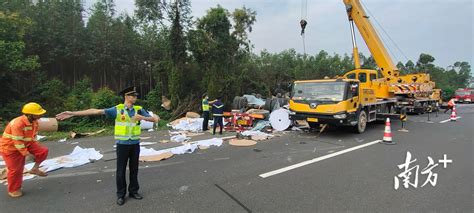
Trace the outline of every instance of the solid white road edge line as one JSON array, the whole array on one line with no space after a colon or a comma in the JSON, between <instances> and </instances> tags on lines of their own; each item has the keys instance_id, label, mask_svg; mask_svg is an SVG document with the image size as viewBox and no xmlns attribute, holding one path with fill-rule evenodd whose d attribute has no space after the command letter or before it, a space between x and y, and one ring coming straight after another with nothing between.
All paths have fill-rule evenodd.
<instances>
[{"instance_id":1,"label":"solid white road edge line","mask_svg":"<svg viewBox=\"0 0 474 213\"><path fill-rule=\"evenodd\" d=\"M438 123L445 123L451 120L449 119L441 121ZM456 116L456 120L462 117L459 116L457 118Z\"/></svg>"},{"instance_id":2,"label":"solid white road edge line","mask_svg":"<svg viewBox=\"0 0 474 213\"><path fill-rule=\"evenodd\" d=\"M343 150L326 155L296 164L272 171L262 174L259 175L260 177L265 178L278 174L292 170L297 168L317 162L333 157L362 148L378 143L382 142L382 140L378 140L371 142L357 146Z\"/></svg>"}]
</instances>

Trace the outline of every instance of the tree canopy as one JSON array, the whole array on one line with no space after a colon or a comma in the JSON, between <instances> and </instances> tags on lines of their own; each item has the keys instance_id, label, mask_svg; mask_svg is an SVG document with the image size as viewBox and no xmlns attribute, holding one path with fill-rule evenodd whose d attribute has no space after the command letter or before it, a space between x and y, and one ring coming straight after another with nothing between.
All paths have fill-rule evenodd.
<instances>
[{"instance_id":1,"label":"tree canopy","mask_svg":"<svg viewBox=\"0 0 474 213\"><path fill-rule=\"evenodd\" d=\"M231 101L235 95L247 93L259 93L266 97L287 91L287 84L297 79L311 79L341 75L354 68L352 56L331 54L323 50L313 55L304 55L291 48L275 54L265 50L255 54L249 36L258 18L257 12L244 6L231 12L219 5L208 9L203 17L192 17L190 0L136 0L134 16L124 13L117 14L113 0L97 0L91 8L85 8L81 0L65 1L8 1L0 5L0 83L2 87L0 98L1 117L8 119L18 113L21 105L30 101L42 102L51 114L67 109L114 106L118 99L117 92L126 86L135 85L140 89L144 105L155 111L164 113L161 107L161 96L171 98L175 111L167 116L177 116L189 109L197 110L200 95L206 92L213 98L220 96L226 101ZM397 67L404 73L425 72L430 74L437 85L448 97L458 88L465 87L470 76L471 68L470 63L459 61L445 68L437 66L435 58L427 53L421 53L417 61L398 62ZM360 54L362 68L377 69L374 58Z\"/></svg>"}]
</instances>

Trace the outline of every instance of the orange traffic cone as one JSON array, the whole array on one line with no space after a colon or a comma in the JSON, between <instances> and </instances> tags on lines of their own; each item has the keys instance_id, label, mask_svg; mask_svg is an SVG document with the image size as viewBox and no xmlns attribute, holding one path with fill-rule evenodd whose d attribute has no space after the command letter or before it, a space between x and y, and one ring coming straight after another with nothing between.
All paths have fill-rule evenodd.
<instances>
[{"instance_id":1,"label":"orange traffic cone","mask_svg":"<svg viewBox=\"0 0 474 213\"><path fill-rule=\"evenodd\" d=\"M392 140L391 126L390 122L390 118L387 118L386 121L385 129L384 133L383 142L386 144L392 145L395 144Z\"/></svg>"},{"instance_id":2,"label":"orange traffic cone","mask_svg":"<svg viewBox=\"0 0 474 213\"><path fill-rule=\"evenodd\" d=\"M457 120L456 109L454 105L452 111L450 118L450 121L456 121Z\"/></svg>"}]
</instances>

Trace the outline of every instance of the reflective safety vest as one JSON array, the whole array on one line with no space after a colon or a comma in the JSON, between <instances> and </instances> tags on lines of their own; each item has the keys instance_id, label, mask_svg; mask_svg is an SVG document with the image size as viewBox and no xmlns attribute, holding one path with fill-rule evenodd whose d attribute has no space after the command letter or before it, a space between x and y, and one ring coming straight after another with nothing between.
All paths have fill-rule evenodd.
<instances>
[{"instance_id":1,"label":"reflective safety vest","mask_svg":"<svg viewBox=\"0 0 474 213\"><path fill-rule=\"evenodd\" d=\"M448 101L448 106L454 106L455 105L454 100L455 99L450 99L449 103Z\"/></svg>"},{"instance_id":2,"label":"reflective safety vest","mask_svg":"<svg viewBox=\"0 0 474 213\"><path fill-rule=\"evenodd\" d=\"M116 106L117 110L117 115L116 115L114 132L115 140L139 140L139 139L141 132L141 128L138 121L133 121L126 111L125 106L124 104L120 104ZM138 114L139 110L143 109L142 108L141 106L133 106L134 111L135 109L135 114Z\"/></svg>"},{"instance_id":3,"label":"reflective safety vest","mask_svg":"<svg viewBox=\"0 0 474 213\"><path fill-rule=\"evenodd\" d=\"M209 106L208 100L206 99L202 99L202 110L205 111L209 111L210 107Z\"/></svg>"},{"instance_id":4,"label":"reflective safety vest","mask_svg":"<svg viewBox=\"0 0 474 213\"><path fill-rule=\"evenodd\" d=\"M7 125L0 141L0 152L7 154L15 152L20 152L24 157L29 153L27 149L31 143L37 143L35 139L38 129L38 122L34 121L30 123L27 117L24 115L18 117L14 119Z\"/></svg>"}]
</instances>

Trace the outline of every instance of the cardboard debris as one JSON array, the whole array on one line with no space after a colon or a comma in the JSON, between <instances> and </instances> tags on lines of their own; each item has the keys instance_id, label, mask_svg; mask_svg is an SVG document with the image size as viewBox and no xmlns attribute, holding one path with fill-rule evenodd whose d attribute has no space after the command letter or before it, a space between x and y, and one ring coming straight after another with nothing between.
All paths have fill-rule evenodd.
<instances>
[{"instance_id":1,"label":"cardboard debris","mask_svg":"<svg viewBox=\"0 0 474 213\"><path fill-rule=\"evenodd\" d=\"M257 144L257 142L252 140L240 139L233 139L231 140L230 140L229 144L235 146L239 146L243 147L248 146L252 146L256 144Z\"/></svg>"},{"instance_id":2,"label":"cardboard debris","mask_svg":"<svg viewBox=\"0 0 474 213\"><path fill-rule=\"evenodd\" d=\"M160 143L166 143L170 142L170 140L160 140Z\"/></svg>"},{"instance_id":3,"label":"cardboard debris","mask_svg":"<svg viewBox=\"0 0 474 213\"><path fill-rule=\"evenodd\" d=\"M7 169L6 168L2 168L1 170L0 168L0 180L2 180L7 178Z\"/></svg>"},{"instance_id":4,"label":"cardboard debris","mask_svg":"<svg viewBox=\"0 0 474 213\"><path fill-rule=\"evenodd\" d=\"M162 104L161 106L167 110L170 110L171 108L171 101L167 98L164 96L162 96Z\"/></svg>"},{"instance_id":5,"label":"cardboard debris","mask_svg":"<svg viewBox=\"0 0 474 213\"><path fill-rule=\"evenodd\" d=\"M236 136L226 136L228 137L223 137L219 139L225 140L228 140L236 138Z\"/></svg>"},{"instance_id":6,"label":"cardboard debris","mask_svg":"<svg viewBox=\"0 0 474 213\"><path fill-rule=\"evenodd\" d=\"M209 148L209 146L207 146L199 145L198 148L204 150Z\"/></svg>"},{"instance_id":7,"label":"cardboard debris","mask_svg":"<svg viewBox=\"0 0 474 213\"><path fill-rule=\"evenodd\" d=\"M168 125L169 126L174 126L178 124L182 121L188 121L189 118L183 117L184 118L180 118L170 122Z\"/></svg>"},{"instance_id":8,"label":"cardboard debris","mask_svg":"<svg viewBox=\"0 0 474 213\"><path fill-rule=\"evenodd\" d=\"M144 156L140 156L139 160L143 162L148 162L159 161L167 159L173 156L174 155L170 152L166 152L161 154L156 155Z\"/></svg>"},{"instance_id":9,"label":"cardboard debris","mask_svg":"<svg viewBox=\"0 0 474 213\"><path fill-rule=\"evenodd\" d=\"M91 136L102 133L102 132L106 131L106 129L102 129L100 130L99 130L95 132L78 133L77 133L73 131L70 132L71 139L72 138L78 138Z\"/></svg>"},{"instance_id":10,"label":"cardboard debris","mask_svg":"<svg viewBox=\"0 0 474 213\"><path fill-rule=\"evenodd\" d=\"M58 131L58 123L56 119L54 118L40 118L38 121L38 131L43 132L54 132Z\"/></svg>"},{"instance_id":11,"label":"cardboard debris","mask_svg":"<svg viewBox=\"0 0 474 213\"><path fill-rule=\"evenodd\" d=\"M299 126L309 126L308 122L305 120L296 120L296 124Z\"/></svg>"},{"instance_id":12,"label":"cardboard debris","mask_svg":"<svg viewBox=\"0 0 474 213\"><path fill-rule=\"evenodd\" d=\"M187 138L188 137L191 137L203 135L206 133L198 133L188 132L190 133L186 133Z\"/></svg>"},{"instance_id":13,"label":"cardboard debris","mask_svg":"<svg viewBox=\"0 0 474 213\"><path fill-rule=\"evenodd\" d=\"M252 114L269 114L270 112L268 110L258 109L250 109L245 113Z\"/></svg>"},{"instance_id":14,"label":"cardboard debris","mask_svg":"<svg viewBox=\"0 0 474 213\"><path fill-rule=\"evenodd\" d=\"M157 144L157 142L140 142L140 146L145 146Z\"/></svg>"},{"instance_id":15,"label":"cardboard debris","mask_svg":"<svg viewBox=\"0 0 474 213\"><path fill-rule=\"evenodd\" d=\"M185 117L190 118L200 118L201 117L198 113L192 112L187 112Z\"/></svg>"},{"instance_id":16,"label":"cardboard debris","mask_svg":"<svg viewBox=\"0 0 474 213\"><path fill-rule=\"evenodd\" d=\"M241 133L242 136L246 136L252 138L250 139L258 141L265 140L269 139L273 137L273 135L258 131L254 131L250 130L249 131L245 131Z\"/></svg>"},{"instance_id":17,"label":"cardboard debris","mask_svg":"<svg viewBox=\"0 0 474 213\"><path fill-rule=\"evenodd\" d=\"M202 131L202 128L203 118L180 118L182 119L178 119L172 122L167 125L168 126L175 130L182 131L198 132ZM212 124L212 122L208 122L210 123L211 126Z\"/></svg>"},{"instance_id":18,"label":"cardboard debris","mask_svg":"<svg viewBox=\"0 0 474 213\"><path fill-rule=\"evenodd\" d=\"M176 147L157 151L152 148L148 148L142 147L140 149L140 156L154 156L168 152L170 152L173 154L182 154L191 153L193 152L201 146L207 147L214 146L221 146L224 140L216 138L212 138L214 139L196 141L194 142L187 143L181 146Z\"/></svg>"}]
</instances>

